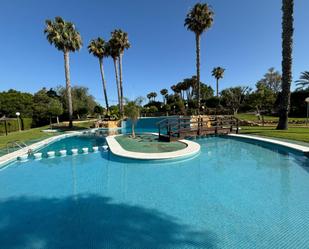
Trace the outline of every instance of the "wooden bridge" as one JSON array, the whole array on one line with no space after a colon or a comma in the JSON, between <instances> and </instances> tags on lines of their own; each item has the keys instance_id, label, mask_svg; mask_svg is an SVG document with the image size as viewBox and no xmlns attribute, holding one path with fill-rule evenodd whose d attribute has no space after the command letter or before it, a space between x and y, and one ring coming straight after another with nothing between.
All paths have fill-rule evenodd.
<instances>
[{"instance_id":1,"label":"wooden bridge","mask_svg":"<svg viewBox=\"0 0 309 249\"><path fill-rule=\"evenodd\" d=\"M193 137L209 135L214 134L219 134L238 133L239 129L239 123L238 119L233 116L202 116L198 117L190 117L168 118L164 119L157 123L158 128L159 138L162 141L176 141L183 138L188 137Z\"/></svg>"}]
</instances>

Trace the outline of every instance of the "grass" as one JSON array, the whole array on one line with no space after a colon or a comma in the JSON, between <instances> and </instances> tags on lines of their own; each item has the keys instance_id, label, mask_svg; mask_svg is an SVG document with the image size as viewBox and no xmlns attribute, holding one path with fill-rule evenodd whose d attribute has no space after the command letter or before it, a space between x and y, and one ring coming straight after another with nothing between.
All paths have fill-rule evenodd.
<instances>
[{"instance_id":1,"label":"grass","mask_svg":"<svg viewBox=\"0 0 309 249\"><path fill-rule=\"evenodd\" d=\"M48 128L48 126L43 126L45 127L36 128L23 131L19 132L13 132L8 134L8 136L0 136L0 149L6 148L7 143L11 141L18 140L20 140L28 144L30 144L37 141L59 134L60 133L49 133L43 132L41 131Z\"/></svg>"},{"instance_id":2,"label":"grass","mask_svg":"<svg viewBox=\"0 0 309 249\"><path fill-rule=\"evenodd\" d=\"M88 128L92 127L97 119L94 119L90 120L86 120L74 121L73 123L74 127ZM66 127L68 126L68 122L64 122L60 124L60 126L64 127L62 126Z\"/></svg>"},{"instance_id":3,"label":"grass","mask_svg":"<svg viewBox=\"0 0 309 249\"><path fill-rule=\"evenodd\" d=\"M175 151L186 148L186 144L179 142L166 142L158 141L158 136L152 135L136 135L136 138L130 138L132 137L125 135L121 135L123 136L116 136L115 138L120 145L126 150L129 151L147 153L153 153L170 152Z\"/></svg>"},{"instance_id":4,"label":"grass","mask_svg":"<svg viewBox=\"0 0 309 249\"><path fill-rule=\"evenodd\" d=\"M57 129L59 128L60 132L56 132L52 133L42 132L42 130L50 128L48 127L50 126L45 126L31 129L19 132L13 132L8 134L8 136L2 135L4 136L0 136L0 150L6 148L7 143L11 141L18 140L22 141L29 145L33 143L53 136L61 134L61 132L72 130L81 130L85 129L90 128L91 125L93 125L93 121L88 121L84 122L74 122L74 127L70 129L68 128L67 124L61 124Z\"/></svg>"},{"instance_id":5,"label":"grass","mask_svg":"<svg viewBox=\"0 0 309 249\"><path fill-rule=\"evenodd\" d=\"M276 130L275 127L246 127L242 127L242 128L240 132L241 134L256 135L260 136L278 138L278 139L291 140L309 143L309 126L308 128L304 127L291 127L287 130Z\"/></svg>"},{"instance_id":6,"label":"grass","mask_svg":"<svg viewBox=\"0 0 309 249\"><path fill-rule=\"evenodd\" d=\"M236 114L235 116L239 119L243 120L252 121L258 121L258 117L254 114ZM265 114L264 119L266 121L278 121L279 119L278 117L272 116L266 116ZM289 120L289 122L294 121L304 121L305 123L306 118L298 118L290 117Z\"/></svg>"}]
</instances>

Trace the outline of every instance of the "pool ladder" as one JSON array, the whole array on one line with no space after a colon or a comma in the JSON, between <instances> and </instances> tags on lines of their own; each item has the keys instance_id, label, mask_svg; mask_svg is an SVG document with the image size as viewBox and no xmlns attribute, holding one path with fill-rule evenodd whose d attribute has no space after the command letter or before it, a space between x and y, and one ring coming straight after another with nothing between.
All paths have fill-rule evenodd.
<instances>
[{"instance_id":1,"label":"pool ladder","mask_svg":"<svg viewBox=\"0 0 309 249\"><path fill-rule=\"evenodd\" d=\"M9 153L10 152L10 148L19 147L17 148L23 149L28 147L28 145L24 142L20 140L13 140L15 141L11 141L7 143L6 147L7 149L7 153Z\"/></svg>"}]
</instances>

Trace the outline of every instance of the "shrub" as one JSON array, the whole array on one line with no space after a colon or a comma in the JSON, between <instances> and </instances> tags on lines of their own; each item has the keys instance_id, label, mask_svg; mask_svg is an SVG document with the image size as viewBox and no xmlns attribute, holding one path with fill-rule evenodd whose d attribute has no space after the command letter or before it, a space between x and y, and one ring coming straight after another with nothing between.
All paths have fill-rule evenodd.
<instances>
[{"instance_id":1,"label":"shrub","mask_svg":"<svg viewBox=\"0 0 309 249\"><path fill-rule=\"evenodd\" d=\"M7 121L7 128L8 132L12 132L20 130L19 129L17 119L13 120ZM32 124L32 118L21 118L20 121L21 129L24 130L30 129ZM4 122L0 122L0 133L5 133L5 124Z\"/></svg>"}]
</instances>

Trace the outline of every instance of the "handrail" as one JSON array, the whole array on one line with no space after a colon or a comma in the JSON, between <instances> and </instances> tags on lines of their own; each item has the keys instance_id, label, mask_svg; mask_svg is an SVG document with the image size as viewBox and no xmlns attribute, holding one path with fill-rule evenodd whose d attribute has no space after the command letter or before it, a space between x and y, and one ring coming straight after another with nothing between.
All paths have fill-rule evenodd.
<instances>
[{"instance_id":1,"label":"handrail","mask_svg":"<svg viewBox=\"0 0 309 249\"><path fill-rule=\"evenodd\" d=\"M157 124L159 131L159 136L161 136L161 129L166 129L167 133L166 135L170 137L176 135L181 138L181 133L185 134L187 132L197 131L197 136L208 130L214 130L217 135L218 130L225 129L225 130L229 128L230 132L235 131L238 133L239 127L239 121L236 117L228 115L230 116L209 116L205 118L198 116L195 121L190 118L192 117L184 117L165 119L158 122ZM236 131L235 128L233 128L236 127ZM210 128L209 126L210 123Z\"/></svg>"},{"instance_id":2,"label":"handrail","mask_svg":"<svg viewBox=\"0 0 309 249\"><path fill-rule=\"evenodd\" d=\"M6 144L7 152L8 154L9 152L10 144L13 148L14 145L20 148L20 149L27 148L28 146L26 143L20 140L13 140L15 141L10 141Z\"/></svg>"}]
</instances>

